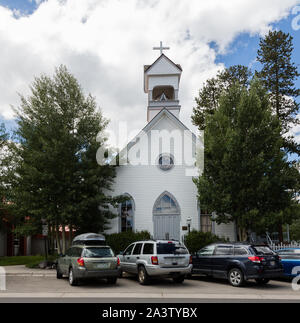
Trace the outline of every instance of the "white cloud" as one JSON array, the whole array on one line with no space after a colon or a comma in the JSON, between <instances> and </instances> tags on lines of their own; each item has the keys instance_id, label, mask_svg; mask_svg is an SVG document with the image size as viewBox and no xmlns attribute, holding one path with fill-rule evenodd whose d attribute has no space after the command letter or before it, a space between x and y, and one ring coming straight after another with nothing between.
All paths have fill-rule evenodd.
<instances>
[{"instance_id":1,"label":"white cloud","mask_svg":"<svg viewBox=\"0 0 300 323\"><path fill-rule=\"evenodd\" d=\"M216 50L223 52L239 33L244 32L252 34L263 34L270 28L270 24L287 16L291 8L299 2L295 0L213 0L209 1L189 0L71 0L50 0L43 2L37 1L39 7L32 15L16 18L11 10L0 6L0 68L1 72L0 87L0 116L10 119L14 117L10 105L19 105L19 99L16 93L29 94L29 85L34 77L42 73L53 74L55 67L64 63L78 79L85 90L95 96L105 116L113 121L120 120L129 122L132 129L139 129L146 124L146 96L143 91L143 65L152 63L159 53L152 51L152 47L158 45L160 40L172 48L166 54L177 63L181 64L183 68L180 96L182 108L181 118L189 127L194 99L200 87L206 79L214 75L223 66L215 64ZM209 42L216 42L218 49L209 48Z\"/></svg>"}]
</instances>

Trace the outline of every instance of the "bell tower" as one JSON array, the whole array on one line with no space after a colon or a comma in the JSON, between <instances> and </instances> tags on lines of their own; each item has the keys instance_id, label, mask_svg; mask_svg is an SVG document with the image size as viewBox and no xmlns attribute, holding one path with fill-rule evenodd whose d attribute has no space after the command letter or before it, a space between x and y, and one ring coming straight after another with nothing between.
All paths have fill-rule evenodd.
<instances>
[{"instance_id":1,"label":"bell tower","mask_svg":"<svg viewBox=\"0 0 300 323\"><path fill-rule=\"evenodd\" d=\"M182 70L181 65L173 63L162 51L170 48L164 47L160 41L160 47L154 47L153 50L160 50L160 55L156 61L151 65L144 65L144 90L148 95L147 120L149 123L162 109L166 109L172 113L179 119L180 108L178 96L179 91L179 87Z\"/></svg>"}]
</instances>

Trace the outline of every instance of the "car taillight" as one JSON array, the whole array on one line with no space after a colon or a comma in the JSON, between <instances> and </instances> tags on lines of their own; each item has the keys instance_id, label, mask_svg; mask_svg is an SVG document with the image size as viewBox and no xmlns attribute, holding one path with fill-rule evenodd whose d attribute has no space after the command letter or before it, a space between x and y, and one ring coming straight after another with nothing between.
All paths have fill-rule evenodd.
<instances>
[{"instance_id":1,"label":"car taillight","mask_svg":"<svg viewBox=\"0 0 300 323\"><path fill-rule=\"evenodd\" d=\"M153 265L158 265L158 257L156 256L152 256L151 259Z\"/></svg>"},{"instance_id":2,"label":"car taillight","mask_svg":"<svg viewBox=\"0 0 300 323\"><path fill-rule=\"evenodd\" d=\"M192 256L190 256L189 263L190 264L192 264Z\"/></svg>"},{"instance_id":3,"label":"car taillight","mask_svg":"<svg viewBox=\"0 0 300 323\"><path fill-rule=\"evenodd\" d=\"M265 260L264 259L263 257L254 256L250 256L252 257L248 257L248 259L255 263L260 263Z\"/></svg>"},{"instance_id":4,"label":"car taillight","mask_svg":"<svg viewBox=\"0 0 300 323\"><path fill-rule=\"evenodd\" d=\"M117 266L120 266L120 260L118 256L117 259Z\"/></svg>"},{"instance_id":5,"label":"car taillight","mask_svg":"<svg viewBox=\"0 0 300 323\"><path fill-rule=\"evenodd\" d=\"M84 260L81 256L81 258L77 259L77 262L78 266L83 267L85 266Z\"/></svg>"}]
</instances>

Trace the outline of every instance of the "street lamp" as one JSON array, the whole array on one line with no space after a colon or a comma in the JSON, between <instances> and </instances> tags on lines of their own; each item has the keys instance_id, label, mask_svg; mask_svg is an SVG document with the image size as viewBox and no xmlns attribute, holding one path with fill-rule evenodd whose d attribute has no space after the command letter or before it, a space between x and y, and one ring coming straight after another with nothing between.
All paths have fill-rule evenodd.
<instances>
[{"instance_id":1,"label":"street lamp","mask_svg":"<svg viewBox=\"0 0 300 323\"><path fill-rule=\"evenodd\" d=\"M187 219L188 231L189 234L190 232L191 224L192 220L189 216Z\"/></svg>"}]
</instances>

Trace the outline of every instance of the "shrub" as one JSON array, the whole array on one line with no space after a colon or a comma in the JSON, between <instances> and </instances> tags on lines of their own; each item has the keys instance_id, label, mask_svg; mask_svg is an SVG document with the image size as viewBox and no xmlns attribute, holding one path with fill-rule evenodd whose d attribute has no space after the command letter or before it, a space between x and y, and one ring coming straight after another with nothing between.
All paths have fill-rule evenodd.
<instances>
[{"instance_id":1,"label":"shrub","mask_svg":"<svg viewBox=\"0 0 300 323\"><path fill-rule=\"evenodd\" d=\"M215 235L209 232L201 232L194 230L185 236L185 244L188 249L190 253L194 253L206 246L212 243L219 242L224 242L224 239L222 239Z\"/></svg>"},{"instance_id":2,"label":"shrub","mask_svg":"<svg viewBox=\"0 0 300 323\"><path fill-rule=\"evenodd\" d=\"M106 241L107 245L109 245L115 253L116 255L120 253L120 251L124 251L127 246L132 243L137 241L150 239L150 234L148 231L134 232L129 231L127 232L118 233L114 234L106 235Z\"/></svg>"}]
</instances>

